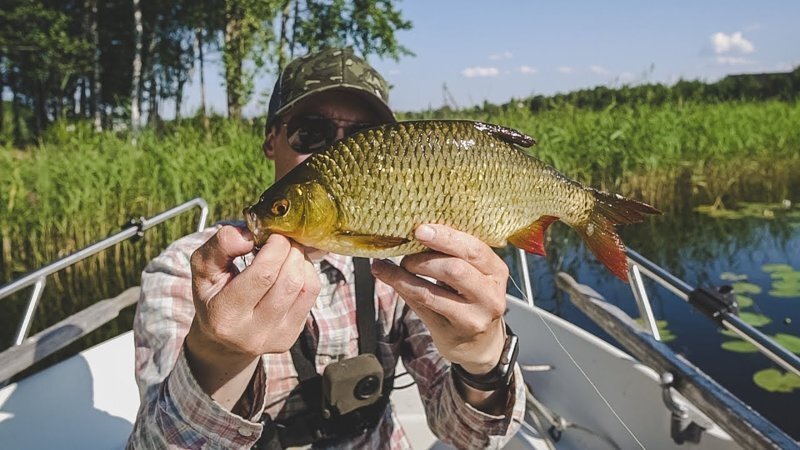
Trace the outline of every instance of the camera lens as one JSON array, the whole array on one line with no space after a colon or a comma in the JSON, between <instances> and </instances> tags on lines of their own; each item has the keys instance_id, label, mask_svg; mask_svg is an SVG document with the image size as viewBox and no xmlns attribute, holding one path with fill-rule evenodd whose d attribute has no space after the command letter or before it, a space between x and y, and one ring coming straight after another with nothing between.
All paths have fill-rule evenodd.
<instances>
[{"instance_id":1,"label":"camera lens","mask_svg":"<svg viewBox=\"0 0 800 450\"><path fill-rule=\"evenodd\" d=\"M354 389L354 396L360 400L364 400L376 393L380 385L380 381L377 377L373 375L369 375L359 380Z\"/></svg>"}]
</instances>

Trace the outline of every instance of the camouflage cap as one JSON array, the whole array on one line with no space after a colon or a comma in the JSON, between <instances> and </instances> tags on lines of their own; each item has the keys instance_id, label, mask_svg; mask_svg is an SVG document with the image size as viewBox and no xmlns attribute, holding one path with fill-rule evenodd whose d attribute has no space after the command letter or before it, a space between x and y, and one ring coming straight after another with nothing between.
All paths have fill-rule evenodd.
<instances>
[{"instance_id":1,"label":"camouflage cap","mask_svg":"<svg viewBox=\"0 0 800 450\"><path fill-rule=\"evenodd\" d=\"M395 121L394 115L388 105L388 85L382 76L364 60L354 54L352 48L329 48L293 60L283 70L277 80L270 99L266 127L270 127L276 117L290 109L301 100L316 93L336 89L345 89L361 95L380 113L385 113L386 121Z\"/></svg>"}]
</instances>

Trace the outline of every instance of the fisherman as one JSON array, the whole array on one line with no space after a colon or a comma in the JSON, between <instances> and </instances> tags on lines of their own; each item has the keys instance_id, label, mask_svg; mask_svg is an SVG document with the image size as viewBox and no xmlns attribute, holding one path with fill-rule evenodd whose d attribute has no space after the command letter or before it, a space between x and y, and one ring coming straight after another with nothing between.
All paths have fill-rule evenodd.
<instances>
[{"instance_id":1,"label":"fisherman","mask_svg":"<svg viewBox=\"0 0 800 450\"><path fill-rule=\"evenodd\" d=\"M242 223L219 224L176 241L145 267L134 324L137 380L142 401L128 448L282 448L307 445L343 448L410 448L389 398L395 382L398 357L418 386L431 430L442 440L458 448L498 448L508 441L521 425L525 405L524 384L516 360L516 339L503 320L508 269L500 257L477 238L441 225L420 225L414 235L432 251L407 257L400 264L322 253L275 234L256 253L250 233ZM360 129L396 120L388 104L388 86L379 73L349 49L328 49L293 60L280 74L270 100L262 152L274 162L276 180L282 177L311 154Z\"/></svg>"}]
</instances>

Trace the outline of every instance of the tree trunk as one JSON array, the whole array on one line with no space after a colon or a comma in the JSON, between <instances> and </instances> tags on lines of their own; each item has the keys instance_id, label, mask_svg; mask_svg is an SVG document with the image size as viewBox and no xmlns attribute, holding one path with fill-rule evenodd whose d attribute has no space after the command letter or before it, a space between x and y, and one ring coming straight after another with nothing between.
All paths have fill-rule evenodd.
<instances>
[{"instance_id":1,"label":"tree trunk","mask_svg":"<svg viewBox=\"0 0 800 450\"><path fill-rule=\"evenodd\" d=\"M81 87L80 83L80 79L75 81L75 86L73 87L71 95L69 97L69 106L71 113L71 118L76 119L78 118L79 108L79 97L78 95L80 91Z\"/></svg>"},{"instance_id":2,"label":"tree trunk","mask_svg":"<svg viewBox=\"0 0 800 450\"><path fill-rule=\"evenodd\" d=\"M238 120L241 116L241 101L243 86L243 38L242 33L243 11L236 1L226 1L226 22L224 36L224 57L228 118Z\"/></svg>"},{"instance_id":3,"label":"tree trunk","mask_svg":"<svg viewBox=\"0 0 800 450\"><path fill-rule=\"evenodd\" d=\"M140 82L142 66L142 60L141 56L142 48L142 33L143 31L141 5L140 0L132 0L134 13L134 37L135 45L132 69L131 96L131 128L135 133L140 124Z\"/></svg>"},{"instance_id":4,"label":"tree trunk","mask_svg":"<svg viewBox=\"0 0 800 450\"><path fill-rule=\"evenodd\" d=\"M20 112L20 101L16 85L16 78L12 72L9 79L12 91L12 115L14 132L13 133L15 144L19 145L22 141L22 120Z\"/></svg>"},{"instance_id":5,"label":"tree trunk","mask_svg":"<svg viewBox=\"0 0 800 450\"><path fill-rule=\"evenodd\" d=\"M176 121L180 122L181 118L181 110L184 86L187 79L181 76L178 78L177 86L175 104L175 117Z\"/></svg>"},{"instance_id":6,"label":"tree trunk","mask_svg":"<svg viewBox=\"0 0 800 450\"><path fill-rule=\"evenodd\" d=\"M206 88L204 76L204 49L203 30L198 28L196 32L196 37L197 53L199 57L199 71L201 95L201 111L204 130L208 133L210 126L207 114L206 97Z\"/></svg>"},{"instance_id":7,"label":"tree trunk","mask_svg":"<svg viewBox=\"0 0 800 450\"><path fill-rule=\"evenodd\" d=\"M290 45L290 58L294 58L294 52L297 33L298 28L299 24L299 6L300 0L294 0L294 11L293 20L292 35Z\"/></svg>"},{"instance_id":8,"label":"tree trunk","mask_svg":"<svg viewBox=\"0 0 800 450\"><path fill-rule=\"evenodd\" d=\"M33 100L33 113L34 133L36 137L39 137L43 131L46 119L46 110L44 90L43 85L41 81L36 81L36 85L35 94Z\"/></svg>"},{"instance_id":9,"label":"tree trunk","mask_svg":"<svg viewBox=\"0 0 800 450\"><path fill-rule=\"evenodd\" d=\"M0 53L0 134L4 130L5 122L5 102L2 97L6 83L5 82L5 73L3 70L4 67L3 62L4 58Z\"/></svg>"},{"instance_id":10,"label":"tree trunk","mask_svg":"<svg viewBox=\"0 0 800 450\"><path fill-rule=\"evenodd\" d=\"M98 27L98 13L97 0L88 0L90 6L91 14L90 35L92 44L94 48L93 57L93 70L91 88L91 95L92 109L94 128L96 132L102 131L101 96L102 91L101 86L100 53Z\"/></svg>"},{"instance_id":11,"label":"tree trunk","mask_svg":"<svg viewBox=\"0 0 800 450\"><path fill-rule=\"evenodd\" d=\"M153 98L155 94L156 90L155 72L153 58L156 42L152 32L147 35L143 35L143 75L140 81L139 92L143 94L139 96L139 110L143 112L144 97L143 93L148 91L148 96L147 100L148 110L147 124L149 125L153 123L158 114L157 109L154 112L154 108L157 108L157 99Z\"/></svg>"},{"instance_id":12,"label":"tree trunk","mask_svg":"<svg viewBox=\"0 0 800 450\"><path fill-rule=\"evenodd\" d=\"M89 93L90 81L84 76L81 81L81 96L80 101L81 115L84 119L90 117L89 112L90 109L89 104Z\"/></svg>"},{"instance_id":13,"label":"tree trunk","mask_svg":"<svg viewBox=\"0 0 800 450\"><path fill-rule=\"evenodd\" d=\"M287 63L288 56L286 50L288 42L287 30L288 22L291 12L291 0L284 0L281 16L281 21L278 52L278 66L277 71L279 75Z\"/></svg>"},{"instance_id":14,"label":"tree trunk","mask_svg":"<svg viewBox=\"0 0 800 450\"><path fill-rule=\"evenodd\" d=\"M154 75L151 70L151 74L149 82L149 93L148 97L149 102L148 113L148 125L152 125L157 124L159 118L158 109L158 93L156 77Z\"/></svg>"}]
</instances>

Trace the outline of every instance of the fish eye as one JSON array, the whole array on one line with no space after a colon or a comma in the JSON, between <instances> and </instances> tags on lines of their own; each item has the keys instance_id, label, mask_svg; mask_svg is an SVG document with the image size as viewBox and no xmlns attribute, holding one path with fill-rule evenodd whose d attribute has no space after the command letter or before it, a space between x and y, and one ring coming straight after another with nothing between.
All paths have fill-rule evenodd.
<instances>
[{"instance_id":1,"label":"fish eye","mask_svg":"<svg viewBox=\"0 0 800 450\"><path fill-rule=\"evenodd\" d=\"M289 208L289 201L286 199L279 199L274 202L272 206L271 211L273 215L279 217L284 216L288 212Z\"/></svg>"}]
</instances>

